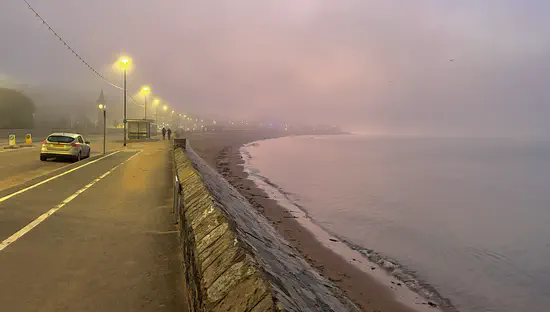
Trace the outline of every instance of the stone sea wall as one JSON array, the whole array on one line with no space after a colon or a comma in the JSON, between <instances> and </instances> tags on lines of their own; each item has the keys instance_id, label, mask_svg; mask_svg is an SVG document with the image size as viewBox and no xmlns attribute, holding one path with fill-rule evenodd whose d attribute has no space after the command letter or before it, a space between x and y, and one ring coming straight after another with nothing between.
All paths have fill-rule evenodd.
<instances>
[{"instance_id":1,"label":"stone sea wall","mask_svg":"<svg viewBox=\"0 0 550 312\"><path fill-rule=\"evenodd\" d=\"M251 206L246 199L219 174L205 163L191 148L186 140L175 140L174 157L176 175L180 185L175 201L176 215L178 219L182 246L186 286L187 290L185 295L191 311L359 311L354 305L342 296L336 288L312 269L296 250L278 234L268 221Z\"/></svg>"}]
</instances>

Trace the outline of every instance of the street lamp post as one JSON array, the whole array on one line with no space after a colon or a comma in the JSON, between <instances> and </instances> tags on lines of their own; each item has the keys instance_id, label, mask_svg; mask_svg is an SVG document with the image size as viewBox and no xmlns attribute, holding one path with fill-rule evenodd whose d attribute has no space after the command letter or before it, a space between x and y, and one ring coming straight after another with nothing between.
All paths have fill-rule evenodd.
<instances>
[{"instance_id":1,"label":"street lamp post","mask_svg":"<svg viewBox=\"0 0 550 312\"><path fill-rule=\"evenodd\" d=\"M127 144L127 69L129 65L130 61L128 58L124 57L119 60L119 61L121 68L122 66L123 72L123 115L124 137L124 141L123 145L126 146Z\"/></svg>"},{"instance_id":2,"label":"street lamp post","mask_svg":"<svg viewBox=\"0 0 550 312\"><path fill-rule=\"evenodd\" d=\"M99 104L98 106L101 111L102 109L103 115L103 154L107 153L106 152L106 105L102 104Z\"/></svg>"},{"instance_id":3,"label":"street lamp post","mask_svg":"<svg viewBox=\"0 0 550 312\"><path fill-rule=\"evenodd\" d=\"M174 116L174 112L176 111L172 110L171 113L171 117L170 115L171 119L170 121L172 128L174 125L175 118Z\"/></svg>"},{"instance_id":4,"label":"street lamp post","mask_svg":"<svg viewBox=\"0 0 550 312\"><path fill-rule=\"evenodd\" d=\"M129 58L125 57L121 57L118 61L118 64L123 71L123 117L124 137L124 141L123 145L126 146L127 144L127 70L130 65L131 62Z\"/></svg>"},{"instance_id":5,"label":"street lamp post","mask_svg":"<svg viewBox=\"0 0 550 312\"><path fill-rule=\"evenodd\" d=\"M146 121L147 117L147 95L150 91L150 89L148 86L144 86L143 88L142 86L141 92L144 96L144 121ZM147 137L150 137L150 128L149 123L146 123L146 125L148 125L146 130L147 134Z\"/></svg>"},{"instance_id":6,"label":"street lamp post","mask_svg":"<svg viewBox=\"0 0 550 312\"><path fill-rule=\"evenodd\" d=\"M123 101L124 113L123 118L124 136L124 142L123 146L127 146L127 84L126 86L127 80L127 71L125 67L123 74L123 89L124 89L123 93L124 93L123 97Z\"/></svg>"},{"instance_id":7,"label":"street lamp post","mask_svg":"<svg viewBox=\"0 0 550 312\"><path fill-rule=\"evenodd\" d=\"M126 84L127 80L126 78L127 74L126 68L124 68L123 73L123 90L124 88L123 95L123 106L124 112L123 117L124 137L124 141L123 146L127 146L127 88Z\"/></svg>"},{"instance_id":8,"label":"street lamp post","mask_svg":"<svg viewBox=\"0 0 550 312\"><path fill-rule=\"evenodd\" d=\"M155 99L153 102L155 107L155 122L158 130L158 108L160 100L159 99Z\"/></svg>"},{"instance_id":9,"label":"street lamp post","mask_svg":"<svg viewBox=\"0 0 550 312\"><path fill-rule=\"evenodd\" d=\"M147 95L150 91L150 88L146 86L143 86L141 92L144 96L144 119L147 119Z\"/></svg>"}]
</instances>

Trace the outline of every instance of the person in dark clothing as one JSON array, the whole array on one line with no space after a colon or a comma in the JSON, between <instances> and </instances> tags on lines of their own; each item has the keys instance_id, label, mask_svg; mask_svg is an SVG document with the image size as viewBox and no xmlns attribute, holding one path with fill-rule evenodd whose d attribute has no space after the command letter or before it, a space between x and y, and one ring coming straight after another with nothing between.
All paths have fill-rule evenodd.
<instances>
[{"instance_id":1,"label":"person in dark clothing","mask_svg":"<svg viewBox=\"0 0 550 312\"><path fill-rule=\"evenodd\" d=\"M162 133L163 141L165 139L166 133L166 131L167 133L166 128L163 127L162 129Z\"/></svg>"},{"instance_id":2,"label":"person in dark clothing","mask_svg":"<svg viewBox=\"0 0 550 312\"><path fill-rule=\"evenodd\" d=\"M168 136L168 140L170 140L172 131L171 130L169 127L167 131Z\"/></svg>"}]
</instances>

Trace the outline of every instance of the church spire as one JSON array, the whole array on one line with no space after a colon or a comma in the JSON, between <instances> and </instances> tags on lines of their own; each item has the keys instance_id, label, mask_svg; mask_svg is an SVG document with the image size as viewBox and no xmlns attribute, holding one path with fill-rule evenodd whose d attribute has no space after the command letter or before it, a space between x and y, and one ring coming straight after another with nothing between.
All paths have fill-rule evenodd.
<instances>
[{"instance_id":1,"label":"church spire","mask_svg":"<svg viewBox=\"0 0 550 312\"><path fill-rule=\"evenodd\" d=\"M97 101L97 104L105 104L103 105L107 104L105 102L104 93L103 95L103 91L101 88L101 92L99 97Z\"/></svg>"}]
</instances>

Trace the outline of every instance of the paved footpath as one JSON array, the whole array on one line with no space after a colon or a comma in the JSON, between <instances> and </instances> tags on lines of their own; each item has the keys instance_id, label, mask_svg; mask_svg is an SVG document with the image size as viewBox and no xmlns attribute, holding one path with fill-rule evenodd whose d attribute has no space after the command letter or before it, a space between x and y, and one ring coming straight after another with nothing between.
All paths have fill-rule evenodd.
<instances>
[{"instance_id":1,"label":"paved footpath","mask_svg":"<svg viewBox=\"0 0 550 312\"><path fill-rule=\"evenodd\" d=\"M0 311L20 312L39 311L183 311L180 269L179 250L171 209L172 195L172 166L168 143L161 141L130 145L125 149L98 156L73 164L67 164L45 175L0 191Z\"/></svg>"}]
</instances>

